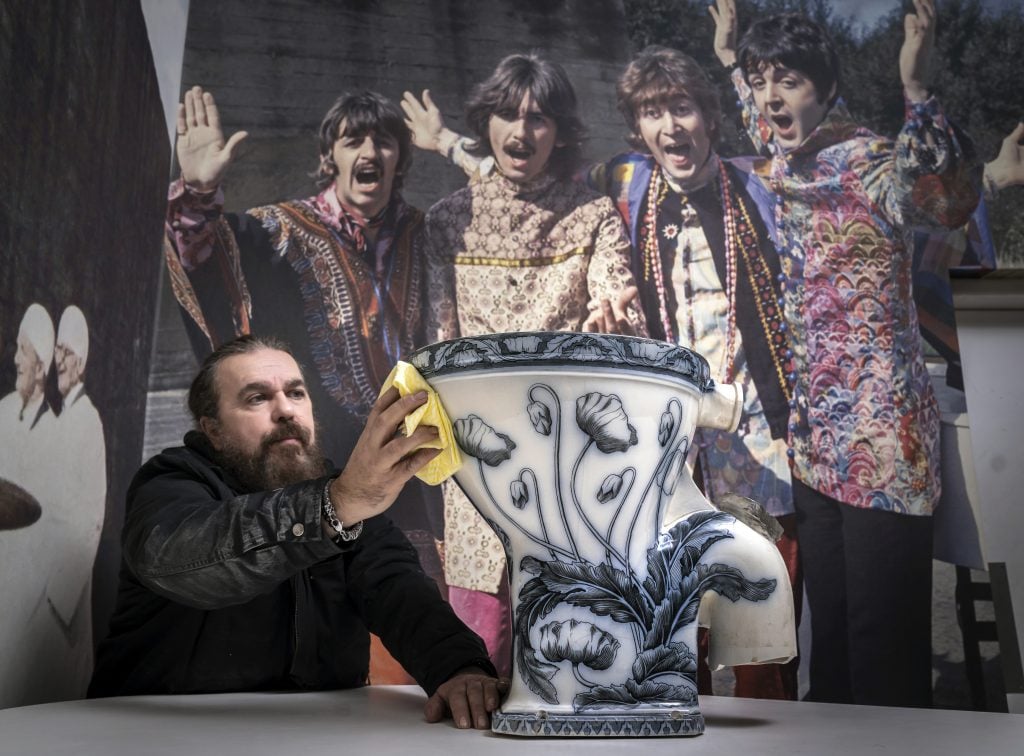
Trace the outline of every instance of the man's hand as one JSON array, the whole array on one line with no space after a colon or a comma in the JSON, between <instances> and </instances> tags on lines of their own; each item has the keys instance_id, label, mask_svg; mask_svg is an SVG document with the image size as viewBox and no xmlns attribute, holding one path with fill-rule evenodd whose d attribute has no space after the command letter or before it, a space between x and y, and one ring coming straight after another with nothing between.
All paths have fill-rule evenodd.
<instances>
[{"instance_id":1,"label":"man's hand","mask_svg":"<svg viewBox=\"0 0 1024 756\"><path fill-rule=\"evenodd\" d=\"M1024 147L1021 142L1024 138L1024 122L1021 122L1002 142L1000 151L996 159L986 164L984 172L986 186L990 183L993 189L999 190L1012 186L1024 184Z\"/></svg>"},{"instance_id":2,"label":"man's hand","mask_svg":"<svg viewBox=\"0 0 1024 756\"><path fill-rule=\"evenodd\" d=\"M932 51L934 47L936 20L934 0L914 0L915 12L906 14L904 21L905 38L900 52L899 61L901 79L907 98L913 102L924 102L928 97L928 87L930 80Z\"/></svg>"},{"instance_id":3,"label":"man's hand","mask_svg":"<svg viewBox=\"0 0 1024 756\"><path fill-rule=\"evenodd\" d=\"M442 114L432 100L429 90L424 90L422 94L422 103L412 92L406 91L400 104L406 115L405 122L412 133L413 144L418 148L443 153L443 145L450 144L457 136L454 132L445 128Z\"/></svg>"},{"instance_id":4,"label":"man's hand","mask_svg":"<svg viewBox=\"0 0 1024 756\"><path fill-rule=\"evenodd\" d=\"M425 390L401 398L397 389L391 388L376 401L372 408L365 426L340 476L331 483L330 498L340 521L347 526L384 512L389 508L407 481L421 468L439 453L439 449L416 449L422 444L437 438L437 427L421 425L407 438L399 431L406 416L428 400Z\"/></svg>"},{"instance_id":5,"label":"man's hand","mask_svg":"<svg viewBox=\"0 0 1024 756\"><path fill-rule=\"evenodd\" d=\"M478 668L473 667L461 671L440 686L425 704L424 713L427 721L433 723L441 721L447 716L451 716L457 728L466 729L473 727L477 729L488 729L490 725L490 713L495 711L499 707L501 695L508 691L509 683L507 679L491 677Z\"/></svg>"},{"instance_id":6,"label":"man's hand","mask_svg":"<svg viewBox=\"0 0 1024 756\"><path fill-rule=\"evenodd\" d=\"M737 16L735 0L715 0L715 4L707 8L715 23L714 52L724 67L731 67L736 64L737 32Z\"/></svg>"},{"instance_id":7,"label":"man's hand","mask_svg":"<svg viewBox=\"0 0 1024 756\"><path fill-rule=\"evenodd\" d=\"M582 325L582 332L635 335L635 330L628 317L627 308L638 296L638 289L634 285L626 289L619 297L615 303L610 302L607 298L601 300L600 306L591 313Z\"/></svg>"},{"instance_id":8,"label":"man's hand","mask_svg":"<svg viewBox=\"0 0 1024 756\"><path fill-rule=\"evenodd\" d=\"M177 137L176 150L182 177L185 183L202 191L212 191L219 185L232 159L237 145L249 135L244 131L237 132L225 143L218 110L213 95L196 86L185 92L184 102L179 104L177 112Z\"/></svg>"}]
</instances>

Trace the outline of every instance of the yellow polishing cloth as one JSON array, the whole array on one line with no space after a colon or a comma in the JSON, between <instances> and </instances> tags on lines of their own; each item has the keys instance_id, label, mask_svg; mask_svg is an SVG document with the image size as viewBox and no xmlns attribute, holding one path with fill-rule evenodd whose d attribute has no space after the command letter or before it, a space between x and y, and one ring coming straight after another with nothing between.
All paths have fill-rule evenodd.
<instances>
[{"instance_id":1,"label":"yellow polishing cloth","mask_svg":"<svg viewBox=\"0 0 1024 756\"><path fill-rule=\"evenodd\" d=\"M439 433L436 440L425 443L417 448L438 448L443 450L415 475L429 485L436 485L447 479L462 467L462 457L454 436L451 423L442 406L439 396L412 365L399 360L382 387L380 395L393 386L404 396L423 390L427 392L427 402L405 417L404 428L406 436L411 435L420 424L435 426Z\"/></svg>"}]
</instances>

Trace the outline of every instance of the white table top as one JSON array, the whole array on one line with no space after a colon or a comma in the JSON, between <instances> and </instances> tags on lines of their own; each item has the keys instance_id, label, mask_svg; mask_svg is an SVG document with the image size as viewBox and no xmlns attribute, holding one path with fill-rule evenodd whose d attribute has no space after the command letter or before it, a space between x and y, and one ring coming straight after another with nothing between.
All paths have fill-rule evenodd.
<instances>
[{"instance_id":1,"label":"white table top","mask_svg":"<svg viewBox=\"0 0 1024 756\"><path fill-rule=\"evenodd\" d=\"M421 713L425 694L414 686L382 686L321 693L259 693L179 696L152 696L68 702L0 710L0 753L4 756L142 756L212 754L223 756L362 754L385 756L392 754L515 754L622 754L626 748L641 746L645 756L678 755L689 749L700 756L727 754L731 756L882 754L941 755L1024 754L1024 715L958 711L906 709L772 701L706 696L700 699L707 726L704 734L693 738L659 738L633 744L626 739L521 738L484 732L456 730L451 723L426 724Z\"/></svg>"}]
</instances>

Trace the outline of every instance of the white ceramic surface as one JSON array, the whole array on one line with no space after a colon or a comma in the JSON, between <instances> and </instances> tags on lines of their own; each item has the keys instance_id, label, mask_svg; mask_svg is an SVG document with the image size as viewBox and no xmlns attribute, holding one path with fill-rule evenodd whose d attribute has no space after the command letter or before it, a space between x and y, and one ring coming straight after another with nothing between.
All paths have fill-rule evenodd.
<instances>
[{"instance_id":1,"label":"white ceramic surface","mask_svg":"<svg viewBox=\"0 0 1024 756\"><path fill-rule=\"evenodd\" d=\"M710 663L717 665L786 660L796 654L792 599L783 561L772 543L728 514L712 508L693 483L683 462L697 424L735 429L742 401L736 388L714 386L703 358L680 347L639 338L568 333L532 333L466 338L427 347L409 358L440 395L467 461L455 479L504 543L510 569L514 644L512 688L493 724L497 732L525 735L695 735L703 731L696 686L696 631L698 622L712 626Z\"/></svg>"}]
</instances>

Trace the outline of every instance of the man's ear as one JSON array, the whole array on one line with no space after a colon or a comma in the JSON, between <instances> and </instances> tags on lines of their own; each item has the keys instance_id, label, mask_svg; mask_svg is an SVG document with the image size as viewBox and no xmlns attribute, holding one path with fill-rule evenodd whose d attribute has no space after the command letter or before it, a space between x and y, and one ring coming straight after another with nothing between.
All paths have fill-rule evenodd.
<instances>
[{"instance_id":1,"label":"man's ear","mask_svg":"<svg viewBox=\"0 0 1024 756\"><path fill-rule=\"evenodd\" d=\"M221 451L220 429L218 421L214 418L205 416L200 418L199 422L200 430L209 440L215 449Z\"/></svg>"}]
</instances>

